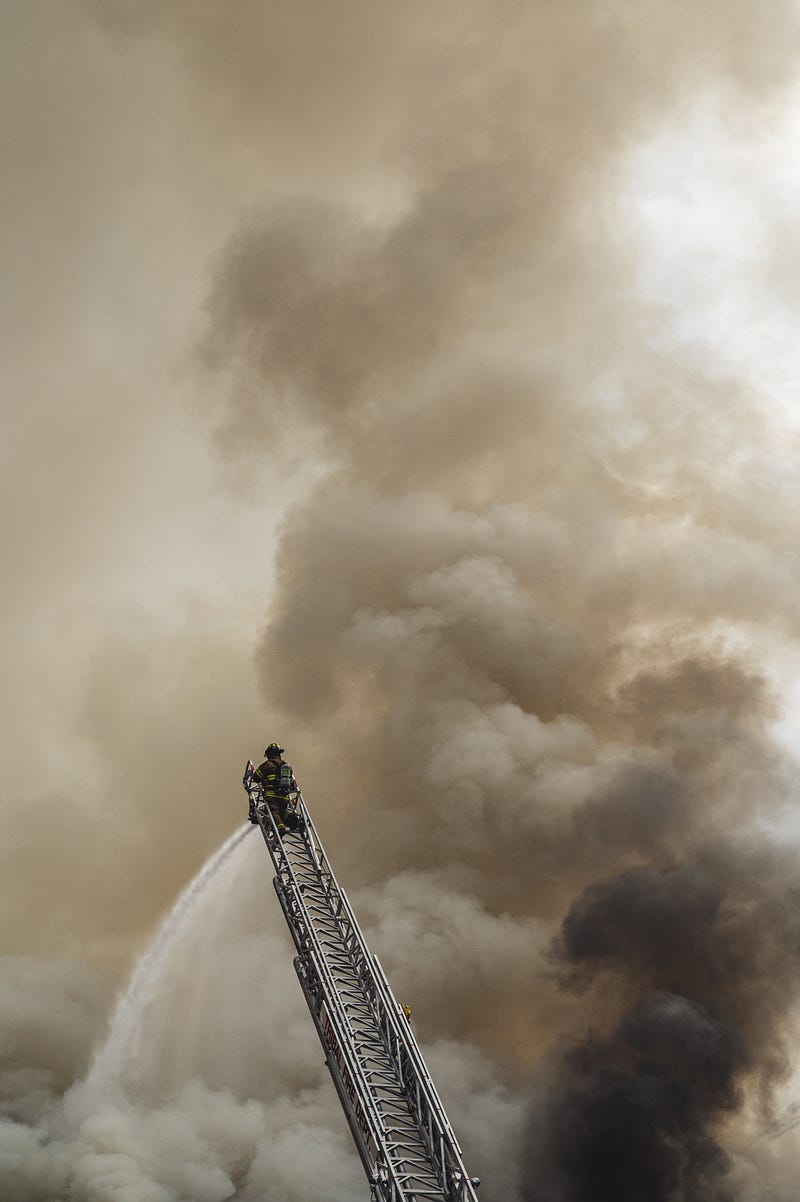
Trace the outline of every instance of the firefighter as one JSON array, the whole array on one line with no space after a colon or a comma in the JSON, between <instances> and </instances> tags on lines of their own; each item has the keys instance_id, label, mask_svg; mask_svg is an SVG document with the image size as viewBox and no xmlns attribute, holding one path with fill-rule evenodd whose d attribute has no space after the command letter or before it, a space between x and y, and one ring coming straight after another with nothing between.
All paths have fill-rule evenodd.
<instances>
[{"instance_id":1,"label":"firefighter","mask_svg":"<svg viewBox=\"0 0 800 1202\"><path fill-rule=\"evenodd\" d=\"M279 744L273 742L264 750L265 760L255 771L253 778L263 786L264 801L269 808L278 830L279 835L283 837L288 825L292 830L297 829L297 818L293 810L287 814L290 792L299 790L290 765L281 758L284 750Z\"/></svg>"}]
</instances>

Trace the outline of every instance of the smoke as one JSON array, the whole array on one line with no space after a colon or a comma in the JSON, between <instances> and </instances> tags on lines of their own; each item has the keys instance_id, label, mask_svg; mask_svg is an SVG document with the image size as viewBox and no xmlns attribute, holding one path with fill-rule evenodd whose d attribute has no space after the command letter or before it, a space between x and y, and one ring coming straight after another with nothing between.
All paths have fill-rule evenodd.
<instances>
[{"instance_id":1,"label":"smoke","mask_svg":"<svg viewBox=\"0 0 800 1202\"><path fill-rule=\"evenodd\" d=\"M623 1010L623 1017L607 1036L592 1032L583 1044L569 1049L562 1060L563 1076L550 1090L550 1110L539 1134L538 1148L549 1152L557 1173L553 1197L635 1198L646 1191L654 1197L736 1198L737 1193L725 1180L732 1164L714 1134L720 1121L740 1109L746 1087L768 1105L771 1088L789 1069L787 1018L795 997L800 947L797 926L797 858L766 849L740 848L721 842L660 871L647 864L589 886L571 905L552 953L572 988L584 991L596 984L607 1003Z\"/></svg>"},{"instance_id":2,"label":"smoke","mask_svg":"<svg viewBox=\"0 0 800 1202\"><path fill-rule=\"evenodd\" d=\"M14 688L3 733L9 751L7 871L13 949L73 959L7 962L0 1177L9 1199L307 1198L351 1199L364 1187L290 969L290 951L256 849L169 966L133 1093L101 1098L82 1082L112 999L83 960L119 971L235 821L240 762L268 735L284 741L334 860L400 998L407 1002L469 1163L489 1200L643 1198L677 1202L781 1202L792 1197L797 1148L754 1143L788 1074L797 980L797 858L789 845L796 767L777 736L797 636L794 533L797 492L790 394L796 184L784 165L791 139L799 19L793 4L540 4L340 5L257 3L232 14L215 3L87 3L79 20L7 13L13 195L5 226L27 231L14 252L11 375L20 404L5 487ZM49 750L32 772L18 754L35 728Z\"/></svg>"},{"instance_id":3,"label":"smoke","mask_svg":"<svg viewBox=\"0 0 800 1202\"><path fill-rule=\"evenodd\" d=\"M781 54L735 37L721 11L690 24L686 10L619 21L602 6L587 6L579 22L540 9L541 46L502 37L483 58L462 61L459 119L444 107L404 162L412 181L390 213L304 197L264 204L231 239L215 274L201 359L216 381L231 381L219 438L228 456L265 456L277 473L310 445L329 470L284 517L275 593L258 660L265 699L297 731L309 795L324 797L336 847L393 977L426 1014L426 1037L464 1038L483 1049L529 1097L518 1196L580 1202L589 1198L732 1199L753 1186L737 1164L735 1117L747 1103L764 1110L789 1069L788 1042L799 971L794 909L799 861L764 832L791 799L796 773L771 734L780 703L763 660L764 641L794 638L793 578L782 552L782 518L767 522L758 498L778 448L778 428L753 380L689 346L647 291L634 241L624 230L632 154L650 122L680 121L694 88L737 108L773 104Z\"/></svg>"},{"instance_id":4,"label":"smoke","mask_svg":"<svg viewBox=\"0 0 800 1202\"><path fill-rule=\"evenodd\" d=\"M269 921L275 907L260 851L252 839L226 864L183 921L184 936L168 961L151 957L149 978L141 1000L130 1003L148 1032L133 1065L116 1065L117 1072L88 1072L92 1042L102 1030L109 999L96 975L75 964L24 960L3 962L2 1022L4 1071L1 1079L3 1118L0 1124L0 1179L8 1202L119 1198L163 1202L188 1197L217 1202L227 1198L303 1200L324 1176L332 1197L343 1201L358 1194L363 1177L326 1078L321 1052L294 979L288 936ZM124 1014L122 1023L130 1028L137 1016Z\"/></svg>"},{"instance_id":5,"label":"smoke","mask_svg":"<svg viewBox=\"0 0 800 1202\"><path fill-rule=\"evenodd\" d=\"M731 1162L710 1133L710 1122L739 1104L734 1081L748 1059L729 1031L719 1027L709 1015L682 998L662 994L651 999L643 1010L631 1014L609 1037L587 1041L562 1063L559 1087L550 1098L547 1119L533 1147L548 1167L533 1166L542 1197L635 1199L645 1193L660 1200L676 1197L728 1198L733 1196L724 1182Z\"/></svg>"}]
</instances>

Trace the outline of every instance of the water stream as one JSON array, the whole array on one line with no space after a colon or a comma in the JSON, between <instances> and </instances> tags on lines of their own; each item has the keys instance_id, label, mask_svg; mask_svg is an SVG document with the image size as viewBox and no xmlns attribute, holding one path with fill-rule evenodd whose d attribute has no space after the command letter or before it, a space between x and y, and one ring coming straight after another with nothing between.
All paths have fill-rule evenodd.
<instances>
[{"instance_id":1,"label":"water stream","mask_svg":"<svg viewBox=\"0 0 800 1202\"><path fill-rule=\"evenodd\" d=\"M192 917L198 903L223 865L253 827L247 824L233 833L208 860L179 896L156 936L137 964L128 989L117 1004L106 1043L98 1052L86 1080L86 1086L98 1093L108 1093L124 1088L127 1069L134 1064L146 1038L145 1017L151 1005L156 1001L162 976L170 962L172 954Z\"/></svg>"}]
</instances>

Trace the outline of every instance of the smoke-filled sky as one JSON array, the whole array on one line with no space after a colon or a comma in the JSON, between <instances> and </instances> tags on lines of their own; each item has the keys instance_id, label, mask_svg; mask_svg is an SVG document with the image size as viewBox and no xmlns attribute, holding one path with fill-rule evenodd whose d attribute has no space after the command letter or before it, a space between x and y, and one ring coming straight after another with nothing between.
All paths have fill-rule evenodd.
<instances>
[{"instance_id":1,"label":"smoke-filled sky","mask_svg":"<svg viewBox=\"0 0 800 1202\"><path fill-rule=\"evenodd\" d=\"M106 1037L115 999L181 890L245 815L240 769L274 737L283 742L329 849L400 998L412 1004L418 1032L485 1202L791 1202L800 1165L797 1135L773 1136L793 1099L800 968L800 868L795 734L800 716L797 573L800 208L800 8L794 0L390 4L200 0L2 0L0 18L3 401L3 934L0 985L0 1189L4 1202L350 1201L367 1193L294 978L263 848L252 837L231 852L153 981L126 1079L111 1092L83 1079Z\"/></svg>"}]
</instances>

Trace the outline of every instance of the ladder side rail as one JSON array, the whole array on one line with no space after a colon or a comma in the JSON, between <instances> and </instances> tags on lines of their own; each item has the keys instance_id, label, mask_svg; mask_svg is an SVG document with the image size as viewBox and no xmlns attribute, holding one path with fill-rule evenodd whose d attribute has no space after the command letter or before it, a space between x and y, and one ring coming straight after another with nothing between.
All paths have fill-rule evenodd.
<instances>
[{"instance_id":1,"label":"ladder side rail","mask_svg":"<svg viewBox=\"0 0 800 1202\"><path fill-rule=\"evenodd\" d=\"M383 987L384 1038L389 1046L398 1075L403 1082L417 1116L423 1138L436 1164L441 1179L451 1197L472 1201L476 1196L465 1166L461 1150L421 1052L407 1020L392 992L379 961L376 955L373 959L377 978Z\"/></svg>"},{"instance_id":2,"label":"ladder side rail","mask_svg":"<svg viewBox=\"0 0 800 1202\"><path fill-rule=\"evenodd\" d=\"M394 1066L394 1062L376 1019L374 1003L374 984L370 970L370 955L344 892L338 884L318 835L304 806L302 812L312 830L312 838L306 841L307 848L311 850L320 885L326 897L329 909L327 917L334 921L346 955L347 961L356 978L354 986L344 989L344 994L350 997L354 1005L356 999L364 1008L366 1014L370 1014L376 1031L377 1045L388 1059L386 1069L371 1072L377 1078L383 1077L397 1087L402 1087L403 1083ZM365 1062L375 1061L374 1054L364 1053ZM304 906L312 925L315 916Z\"/></svg>"},{"instance_id":3,"label":"ladder side rail","mask_svg":"<svg viewBox=\"0 0 800 1202\"><path fill-rule=\"evenodd\" d=\"M409 1105L415 1115L423 1139L428 1147L443 1185L454 1198L477 1202L477 1197L463 1162L461 1150L410 1025L394 995L377 957L371 954L345 891L338 885L320 837L300 793L298 797L298 809L309 833L311 846L315 849L315 859L328 875L341 905L341 911L352 931L377 1019L389 1052L405 1090Z\"/></svg>"},{"instance_id":4,"label":"ladder side rail","mask_svg":"<svg viewBox=\"0 0 800 1202\"><path fill-rule=\"evenodd\" d=\"M351 1091L354 1087L352 1075L347 1068L347 1061L341 1050L341 1042L333 1030L333 1024L329 1013L330 1007L324 985L309 955L303 952L294 958L294 968L314 1026L325 1056L325 1064L329 1071L352 1136L370 1184L374 1187L379 1179L379 1152L359 1095L351 1096Z\"/></svg>"},{"instance_id":5,"label":"ladder side rail","mask_svg":"<svg viewBox=\"0 0 800 1202\"><path fill-rule=\"evenodd\" d=\"M316 828L300 798L297 811L304 817L309 835L306 847L311 851L317 872L329 896L331 917L338 921L361 986L361 992L370 1006L382 1046L393 1067L393 1082L401 1091L405 1104L426 1152L426 1162L448 1198L473 1198L472 1192L465 1194L459 1183L469 1180L460 1157L460 1151L437 1094L430 1095L425 1078L430 1079L418 1050L416 1059L423 1064L423 1069L409 1070L410 1058L399 1051L399 1044L414 1040L405 1017L389 989L388 996L389 1004L381 997L380 982L373 969L373 959L345 893L338 884ZM394 1131L397 1117L388 1114L389 1130ZM377 1081L387 1074L371 1071L371 1077ZM393 1034L389 1017L393 1012L395 1017Z\"/></svg>"},{"instance_id":6,"label":"ladder side rail","mask_svg":"<svg viewBox=\"0 0 800 1202\"><path fill-rule=\"evenodd\" d=\"M303 821L307 837L306 844L322 881L330 905L331 915L337 922L350 955L353 967L363 985L367 983L372 1000L377 992L372 965L372 957L345 892L338 883L318 833L302 798L302 794L298 794L297 810Z\"/></svg>"},{"instance_id":7,"label":"ladder side rail","mask_svg":"<svg viewBox=\"0 0 800 1202\"><path fill-rule=\"evenodd\" d=\"M323 986L319 980L315 991L313 981L307 976L308 964L299 956L294 959L295 970L320 1042L325 1053L325 1062L330 1074L373 1193L373 1197L383 1202L409 1202L388 1156L383 1161L374 1155L368 1145L364 1147L364 1135L359 1125L358 1111L353 1111L346 1080L342 1073L335 1053L330 1045L330 1035L322 1017L321 1006L325 999Z\"/></svg>"},{"instance_id":8,"label":"ladder side rail","mask_svg":"<svg viewBox=\"0 0 800 1202\"><path fill-rule=\"evenodd\" d=\"M384 1038L404 1088L410 1108L415 1114L421 1135L429 1150L443 1184L447 1188L456 1190L455 1197L472 1198L474 1193L464 1165L460 1148L416 1041L376 957L371 956L346 895L337 885L343 907L360 948L372 987L370 991ZM303 810L320 853L324 856L324 848L304 805ZM377 963L377 971L372 971L373 962Z\"/></svg>"},{"instance_id":9,"label":"ladder side rail","mask_svg":"<svg viewBox=\"0 0 800 1202\"><path fill-rule=\"evenodd\" d=\"M368 1083L364 1080L352 1030L314 926L271 814L268 810L271 840L262 824L262 833L279 875L274 883L283 912L299 954L297 958L309 971L308 975L296 971L326 1058L326 1062L372 1190L379 1190L381 1202L407 1202L391 1159L386 1155L387 1135ZM322 1016L316 1012L316 1002L325 1005L328 1027L322 1026ZM318 994L309 993L306 986L309 975L318 982ZM370 1133L364 1130L365 1119Z\"/></svg>"},{"instance_id":10,"label":"ladder side rail","mask_svg":"<svg viewBox=\"0 0 800 1202\"><path fill-rule=\"evenodd\" d=\"M339 885L329 868L332 882L341 901L341 905L359 948L360 957L373 988L374 999L380 998L383 1008L391 1017L390 1026L395 1036L402 1043L417 1071L425 1092L430 1098L432 1110L438 1114L443 1125L456 1147L460 1148L419 1047L402 1010L393 993L377 956L370 952L346 893ZM303 804L304 817L313 835L315 843L329 865L320 839L312 820Z\"/></svg>"},{"instance_id":11,"label":"ladder side rail","mask_svg":"<svg viewBox=\"0 0 800 1202\"><path fill-rule=\"evenodd\" d=\"M330 1005L336 1012L346 1043L351 1047L353 1042L349 1021L340 1001L338 989L330 971L325 953L297 882L271 814L268 810L271 840L267 836L264 825L260 823L264 837L279 875L274 883L283 912L300 956L308 959L327 995L330 1000ZM381 1122L376 1114L376 1135L381 1135Z\"/></svg>"},{"instance_id":12,"label":"ladder side rail","mask_svg":"<svg viewBox=\"0 0 800 1202\"><path fill-rule=\"evenodd\" d=\"M414 1068L415 1076L431 1103L431 1109L438 1117L444 1132L448 1133L455 1147L460 1151L460 1147L452 1129L420 1048L402 1008L396 999L377 955L372 955L373 969L390 1023L390 1028L394 1037L402 1047Z\"/></svg>"},{"instance_id":13,"label":"ladder side rail","mask_svg":"<svg viewBox=\"0 0 800 1202\"><path fill-rule=\"evenodd\" d=\"M270 809L266 805L264 815L258 815L258 822L278 876L275 881L276 891L293 940L301 958L306 958L320 985L330 1020L346 1059L348 1071L368 1117L375 1149L374 1158L371 1164L372 1150L356 1134L345 1097L350 1095L342 1079L338 1082L328 1057L329 1045L312 1011L312 1015L326 1055L326 1060L349 1125L356 1136L355 1142L371 1184L377 1181L391 1190L382 1194L387 1202L405 1202L402 1190L391 1161L385 1154L386 1134L382 1117L375 1104L371 1090L363 1075L351 1027L318 937ZM257 785L253 788L259 795L257 800L263 801L263 790Z\"/></svg>"},{"instance_id":14,"label":"ladder side rail","mask_svg":"<svg viewBox=\"0 0 800 1202\"><path fill-rule=\"evenodd\" d=\"M431 1103L431 1109L438 1117L444 1133L448 1134L451 1141L460 1154L461 1150L415 1036L405 1015L396 999L377 955L373 955L372 959L375 975L384 999L385 1008L389 1016L392 1033L402 1046L414 1067L415 1076Z\"/></svg>"},{"instance_id":15,"label":"ladder side rail","mask_svg":"<svg viewBox=\"0 0 800 1202\"><path fill-rule=\"evenodd\" d=\"M390 1117L388 1130L369 1084L361 1072L371 1058L357 1047L357 1037L342 1004L339 985L330 972L324 947L319 942L313 919L304 903L303 891L285 889L276 879L276 890L290 930L308 930L312 946L304 946L300 939L295 968L319 1038L326 1055L326 1062L372 1189L378 1191L381 1202L408 1202L409 1194L403 1190L401 1176L390 1154L396 1140ZM301 928L293 911L298 900L305 915ZM374 1133L370 1136L365 1129L367 1111L372 1114ZM391 1073L390 1081L396 1090L401 1086L396 1074ZM425 1164L429 1172L433 1168L426 1156ZM360 989L357 996L363 1000L363 993ZM290 862L289 871L294 875Z\"/></svg>"},{"instance_id":16,"label":"ladder side rail","mask_svg":"<svg viewBox=\"0 0 800 1202\"><path fill-rule=\"evenodd\" d=\"M477 1196L465 1166L461 1149L442 1104L415 1038L409 1039L408 1022L393 995L377 956L374 956L376 970L383 978L385 988L396 1009L387 1008L386 1013L392 1018L391 1031L396 1040L399 1025L401 1038L396 1045L397 1053L393 1057L398 1073L410 1089L417 1089L423 1096L418 1102L418 1112L427 1125L426 1142L431 1148L431 1154L441 1167L441 1175L453 1197L467 1202L477 1202ZM409 1050L416 1054L406 1059Z\"/></svg>"},{"instance_id":17,"label":"ladder side rail","mask_svg":"<svg viewBox=\"0 0 800 1202\"><path fill-rule=\"evenodd\" d=\"M340 920L341 932L349 958L361 981L364 993L369 1001L385 1047L395 1068L397 1080L424 1145L429 1149L430 1164L448 1197L472 1201L475 1197L473 1187L464 1167L459 1146L415 1040L378 962L376 974L373 968L373 960L345 894L339 886L321 841L302 799L298 794L298 810L306 821L305 845L314 867L318 885L326 896L332 919ZM345 936L344 927L350 927L350 934ZM313 921L313 916L306 915L306 922Z\"/></svg>"}]
</instances>

